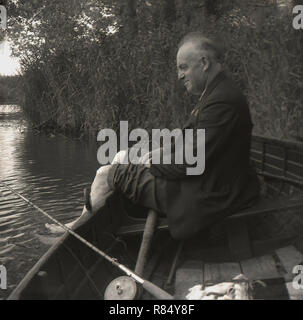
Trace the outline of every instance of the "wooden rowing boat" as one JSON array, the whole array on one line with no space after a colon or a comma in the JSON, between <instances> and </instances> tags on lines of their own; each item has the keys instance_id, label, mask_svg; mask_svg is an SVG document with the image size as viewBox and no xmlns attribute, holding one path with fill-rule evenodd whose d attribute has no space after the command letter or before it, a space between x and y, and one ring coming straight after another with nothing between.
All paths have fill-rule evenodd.
<instances>
[{"instance_id":1,"label":"wooden rowing boat","mask_svg":"<svg viewBox=\"0 0 303 320\"><path fill-rule=\"evenodd\" d=\"M242 273L250 280L263 280L266 285L265 289L255 288L253 298L284 299L303 299L303 289L295 290L292 284L295 274L292 273L294 266L303 263L303 243L301 238L303 227L302 217L303 205L303 144L255 136L252 141L251 160L257 171L262 183L262 199L253 207L236 213L218 226L182 243L175 241L170 237L165 219L159 219L149 253L147 263L143 271L142 276L164 289L178 299L183 299L192 285L214 283L229 281L235 276ZM103 299L105 291L111 281L124 274L110 263L80 242L67 232L38 262L26 276L8 299ZM113 196L97 214L88 218L74 230L91 243L134 271L146 219L136 218L135 212L139 209L127 205ZM153 298L150 294L139 290L135 298L146 299Z\"/></svg>"}]
</instances>

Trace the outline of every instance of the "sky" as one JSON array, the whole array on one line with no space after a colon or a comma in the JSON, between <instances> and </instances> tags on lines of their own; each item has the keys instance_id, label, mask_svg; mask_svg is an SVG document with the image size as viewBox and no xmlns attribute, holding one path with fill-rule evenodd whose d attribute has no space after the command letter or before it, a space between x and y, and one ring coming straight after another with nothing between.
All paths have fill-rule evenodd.
<instances>
[{"instance_id":1,"label":"sky","mask_svg":"<svg viewBox=\"0 0 303 320\"><path fill-rule=\"evenodd\" d=\"M0 42L0 76L7 75L5 76L10 76L18 74L18 72L20 69L18 58L14 58L10 56L11 52L10 46L8 41L4 41Z\"/></svg>"}]
</instances>

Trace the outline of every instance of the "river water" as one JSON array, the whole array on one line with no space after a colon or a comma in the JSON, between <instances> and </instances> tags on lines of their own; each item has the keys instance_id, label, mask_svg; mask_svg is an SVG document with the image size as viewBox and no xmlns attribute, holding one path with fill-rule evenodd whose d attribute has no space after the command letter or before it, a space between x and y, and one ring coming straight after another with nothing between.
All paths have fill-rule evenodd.
<instances>
[{"instance_id":1,"label":"river water","mask_svg":"<svg viewBox=\"0 0 303 320\"><path fill-rule=\"evenodd\" d=\"M67 223L75 219L81 214L83 206L83 189L91 184L98 166L96 155L97 151L95 142L72 140L61 135L55 136L48 136L36 133L29 129L18 106L0 106L0 181L4 182L61 222ZM57 239L44 225L53 222L6 189L0 183L0 265L5 265L7 272L7 290L0 289L0 299L6 298L30 269Z\"/></svg>"}]
</instances>

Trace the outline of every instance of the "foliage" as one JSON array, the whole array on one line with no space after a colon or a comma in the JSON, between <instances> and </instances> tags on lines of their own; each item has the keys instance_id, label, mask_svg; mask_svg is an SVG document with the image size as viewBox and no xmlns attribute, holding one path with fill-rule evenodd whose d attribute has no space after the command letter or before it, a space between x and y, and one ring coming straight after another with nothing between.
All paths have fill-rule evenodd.
<instances>
[{"instance_id":1,"label":"foliage","mask_svg":"<svg viewBox=\"0 0 303 320\"><path fill-rule=\"evenodd\" d=\"M6 105L7 104L18 104L22 103L23 98L23 94L21 89L20 88L21 79L17 76L1 76L0 79L0 104Z\"/></svg>"},{"instance_id":2,"label":"foliage","mask_svg":"<svg viewBox=\"0 0 303 320\"><path fill-rule=\"evenodd\" d=\"M226 48L225 61L227 67L248 96L257 133L278 137L303 139L301 124L303 95L302 32L293 29L291 11L283 13L277 8L274 1L243 1L238 0L220 1L194 0L190 1L172 0L102 0L34 1L16 0L10 5L9 34L14 41L14 52L22 58L24 101L22 106L36 127L43 129L47 128L80 134L88 132L95 134L98 129L108 127L117 129L120 120L129 120L130 127L159 128L171 128L179 126L193 106L195 100L177 83L175 61L177 43L183 35L190 31L202 30L208 36L217 38Z\"/></svg>"}]
</instances>

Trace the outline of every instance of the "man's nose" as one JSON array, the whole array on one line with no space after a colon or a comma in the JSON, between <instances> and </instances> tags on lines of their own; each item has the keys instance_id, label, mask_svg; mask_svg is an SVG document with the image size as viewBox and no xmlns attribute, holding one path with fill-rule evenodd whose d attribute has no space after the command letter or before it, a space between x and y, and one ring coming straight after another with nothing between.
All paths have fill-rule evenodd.
<instances>
[{"instance_id":1,"label":"man's nose","mask_svg":"<svg viewBox=\"0 0 303 320\"><path fill-rule=\"evenodd\" d=\"M178 79L181 80L184 78L184 73L182 72L178 72Z\"/></svg>"}]
</instances>

